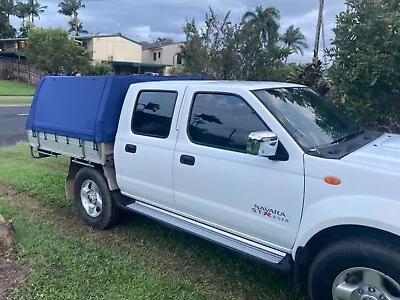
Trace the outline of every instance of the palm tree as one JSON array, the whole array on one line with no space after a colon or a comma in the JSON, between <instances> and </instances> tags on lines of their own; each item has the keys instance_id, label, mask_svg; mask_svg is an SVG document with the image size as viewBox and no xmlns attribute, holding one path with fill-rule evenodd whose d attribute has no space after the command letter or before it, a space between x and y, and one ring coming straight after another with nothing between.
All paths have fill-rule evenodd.
<instances>
[{"instance_id":1,"label":"palm tree","mask_svg":"<svg viewBox=\"0 0 400 300\"><path fill-rule=\"evenodd\" d=\"M86 34L89 32L83 28L83 22L82 22L77 18L72 18L68 23L70 26L70 28L68 32L74 36L78 36L81 34Z\"/></svg>"},{"instance_id":2,"label":"palm tree","mask_svg":"<svg viewBox=\"0 0 400 300\"><path fill-rule=\"evenodd\" d=\"M33 27L34 25L34 18L36 18L36 17L40 19L40 14L44 12L47 7L48 6L41 6L39 2L36 0L28 0L27 7L28 5L29 17L29 23L30 21Z\"/></svg>"},{"instance_id":3,"label":"palm tree","mask_svg":"<svg viewBox=\"0 0 400 300\"><path fill-rule=\"evenodd\" d=\"M71 17L71 20L78 17L78 10L82 8L85 8L85 6L86 5L82 4L82 0L64 0L58 5L59 9L58 12L61 14Z\"/></svg>"},{"instance_id":4,"label":"palm tree","mask_svg":"<svg viewBox=\"0 0 400 300\"><path fill-rule=\"evenodd\" d=\"M9 24L10 22L10 16L14 14L15 13L15 9L14 2L13 0L1 0L0 3L0 12L7 16L8 22Z\"/></svg>"},{"instance_id":5,"label":"palm tree","mask_svg":"<svg viewBox=\"0 0 400 300\"><path fill-rule=\"evenodd\" d=\"M27 18L29 18L29 8L27 3L19 2L17 2L15 6L15 16L16 16L22 20L20 28L20 32L19 37L27 37L28 31L29 31L28 24L26 21Z\"/></svg>"},{"instance_id":6,"label":"palm tree","mask_svg":"<svg viewBox=\"0 0 400 300\"><path fill-rule=\"evenodd\" d=\"M278 31L279 29L279 23L280 15L278 10L274 7L268 7L264 9L262 6L258 6L254 11L249 11L244 14L241 21L252 27L259 33L263 43L266 43L269 48L278 41L279 37Z\"/></svg>"},{"instance_id":7,"label":"palm tree","mask_svg":"<svg viewBox=\"0 0 400 300\"><path fill-rule=\"evenodd\" d=\"M300 53L303 57L304 53L304 49L308 49L308 45L306 41L306 38L299 28L295 28L294 25L291 25L282 36L281 39L282 42L295 53Z\"/></svg>"}]
</instances>

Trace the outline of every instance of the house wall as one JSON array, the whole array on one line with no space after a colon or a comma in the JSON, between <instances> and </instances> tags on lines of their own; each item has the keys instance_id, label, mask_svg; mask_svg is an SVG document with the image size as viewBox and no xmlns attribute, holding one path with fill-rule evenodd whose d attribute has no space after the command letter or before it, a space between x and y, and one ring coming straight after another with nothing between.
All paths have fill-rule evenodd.
<instances>
[{"instance_id":1,"label":"house wall","mask_svg":"<svg viewBox=\"0 0 400 300\"><path fill-rule=\"evenodd\" d=\"M171 65L176 65L177 60L176 59L176 54L180 52L180 45L182 44L173 44L171 45L170 45L162 47L162 52L161 56L162 60L162 64Z\"/></svg>"},{"instance_id":2,"label":"house wall","mask_svg":"<svg viewBox=\"0 0 400 300\"><path fill-rule=\"evenodd\" d=\"M162 64L174 66L177 62L177 59L176 54L180 52L180 45L182 44L171 44L173 45L163 46L158 48L144 49L142 55L142 61L147 63ZM154 60L154 53L156 53L156 60ZM162 53L159 59L158 53Z\"/></svg>"},{"instance_id":3,"label":"house wall","mask_svg":"<svg viewBox=\"0 0 400 300\"><path fill-rule=\"evenodd\" d=\"M93 58L95 61L110 60L121 61L142 62L142 47L141 45L128 40L118 36L114 37L94 37L92 40L93 46Z\"/></svg>"},{"instance_id":4,"label":"house wall","mask_svg":"<svg viewBox=\"0 0 400 300\"><path fill-rule=\"evenodd\" d=\"M162 55L159 59L158 56L159 51L162 54L162 49L160 48L150 48L152 49L147 49L143 50L142 57L142 62L148 63L161 64L162 64ZM154 60L154 53L156 53L156 60Z\"/></svg>"}]
</instances>

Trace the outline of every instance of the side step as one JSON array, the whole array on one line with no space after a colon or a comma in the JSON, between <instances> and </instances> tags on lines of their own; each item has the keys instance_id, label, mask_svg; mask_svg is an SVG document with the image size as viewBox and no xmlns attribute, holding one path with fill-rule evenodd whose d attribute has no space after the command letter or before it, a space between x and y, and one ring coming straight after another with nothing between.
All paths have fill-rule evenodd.
<instances>
[{"instance_id":1,"label":"side step","mask_svg":"<svg viewBox=\"0 0 400 300\"><path fill-rule=\"evenodd\" d=\"M291 261L290 256L283 252L271 248L242 238L237 236L215 228L161 209L155 207L141 202L135 202L124 207L128 209L157 220L200 237L231 249L240 253L268 264L284 272L291 270Z\"/></svg>"}]
</instances>

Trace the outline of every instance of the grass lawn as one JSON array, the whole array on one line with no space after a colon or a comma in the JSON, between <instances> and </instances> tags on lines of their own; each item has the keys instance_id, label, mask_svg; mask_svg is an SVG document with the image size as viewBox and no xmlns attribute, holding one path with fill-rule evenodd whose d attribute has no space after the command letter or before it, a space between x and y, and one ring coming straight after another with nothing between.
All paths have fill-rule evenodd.
<instances>
[{"instance_id":1,"label":"grass lawn","mask_svg":"<svg viewBox=\"0 0 400 300\"><path fill-rule=\"evenodd\" d=\"M1 95L0 98L0 105L3 104L28 104L32 103L32 98L16 98L18 97L12 98L1 98Z\"/></svg>"},{"instance_id":2,"label":"grass lawn","mask_svg":"<svg viewBox=\"0 0 400 300\"><path fill-rule=\"evenodd\" d=\"M21 82L14 81L0 80L0 96L33 96L33 95L35 91L35 87L32 86Z\"/></svg>"},{"instance_id":3,"label":"grass lawn","mask_svg":"<svg viewBox=\"0 0 400 300\"><path fill-rule=\"evenodd\" d=\"M0 186L0 214L13 219L17 234L17 256L28 266L28 279L25 285L12 289L7 299L219 299L277 299L307 299L302 295L293 294L290 290L289 278L223 248L184 233L169 228L147 218L135 215L124 218L119 227L105 231L99 231L87 228L77 216L72 203L66 200L64 194L64 182L68 162L66 158L49 158L38 160L30 158L27 143L22 143L10 148L0 148ZM3 191L11 186L14 190Z\"/></svg>"}]
</instances>

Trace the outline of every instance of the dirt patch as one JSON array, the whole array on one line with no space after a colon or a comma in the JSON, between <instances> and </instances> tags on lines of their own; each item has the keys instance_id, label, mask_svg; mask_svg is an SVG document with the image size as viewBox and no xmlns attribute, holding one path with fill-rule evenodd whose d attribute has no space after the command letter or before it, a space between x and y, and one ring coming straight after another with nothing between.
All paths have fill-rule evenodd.
<instances>
[{"instance_id":1,"label":"dirt patch","mask_svg":"<svg viewBox=\"0 0 400 300\"><path fill-rule=\"evenodd\" d=\"M7 291L12 287L21 284L25 281L26 277L27 271L26 267L19 263L12 260L15 256L15 230L13 226L12 222L6 222L4 218L0 214L0 299L5 299Z\"/></svg>"}]
</instances>

